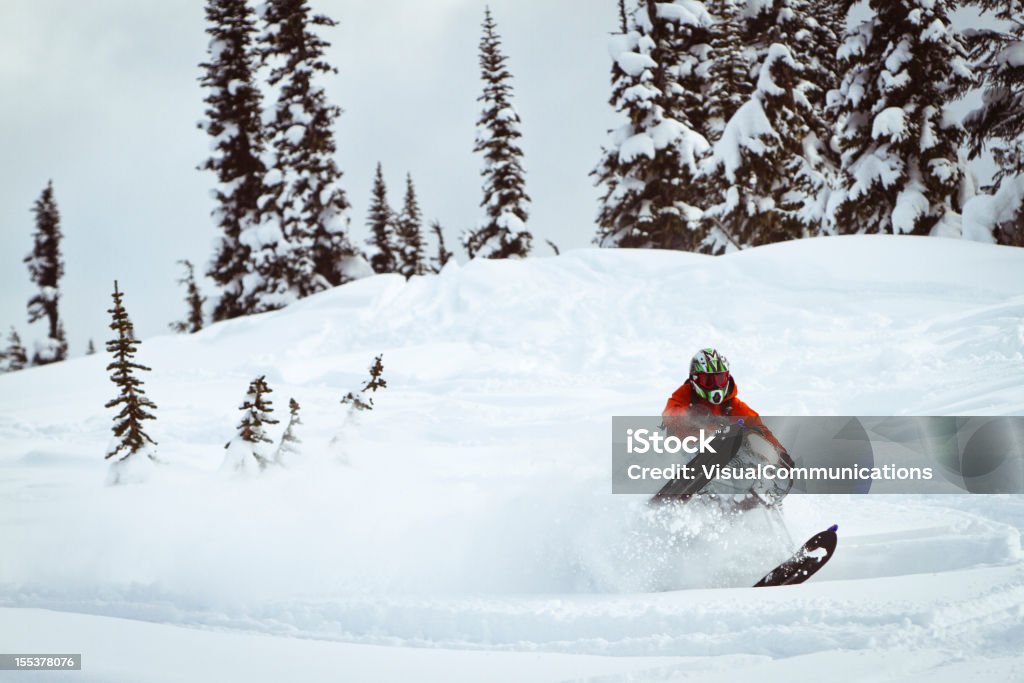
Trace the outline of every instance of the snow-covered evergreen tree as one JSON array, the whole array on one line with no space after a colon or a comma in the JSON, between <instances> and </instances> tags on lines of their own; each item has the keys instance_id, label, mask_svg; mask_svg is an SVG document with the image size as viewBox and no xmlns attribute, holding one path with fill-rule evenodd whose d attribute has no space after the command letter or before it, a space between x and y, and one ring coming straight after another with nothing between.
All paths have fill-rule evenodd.
<instances>
[{"instance_id":1,"label":"snow-covered evergreen tree","mask_svg":"<svg viewBox=\"0 0 1024 683\"><path fill-rule=\"evenodd\" d=\"M426 266L424 262L424 251L422 227L422 216L416 196L411 174L407 174L405 195L403 209L396 221L396 235L399 251L399 272L407 278L426 273Z\"/></svg>"},{"instance_id":2,"label":"snow-covered evergreen tree","mask_svg":"<svg viewBox=\"0 0 1024 683\"><path fill-rule=\"evenodd\" d=\"M312 266L308 256L295 242L288 239L280 228L280 224L272 212L262 211L260 223L251 225L242 232L240 239L248 251L251 271L244 280L243 302L248 313L260 313L279 309L301 298L298 282L308 282L312 275Z\"/></svg>"},{"instance_id":3,"label":"snow-covered evergreen tree","mask_svg":"<svg viewBox=\"0 0 1024 683\"><path fill-rule=\"evenodd\" d=\"M846 28L851 8L861 0L828 0L816 6L811 5L823 26L824 24L841 42L846 33ZM837 61L837 55L833 54L832 59Z\"/></svg>"},{"instance_id":4,"label":"snow-covered evergreen tree","mask_svg":"<svg viewBox=\"0 0 1024 683\"><path fill-rule=\"evenodd\" d=\"M86 355L94 355L97 351L93 339L90 338L87 346Z\"/></svg>"},{"instance_id":5,"label":"snow-covered evergreen tree","mask_svg":"<svg viewBox=\"0 0 1024 683\"><path fill-rule=\"evenodd\" d=\"M380 162L378 162L372 188L371 202L368 214L367 223L371 233L367 243L374 248L374 252L370 255L370 263L375 273L391 273L398 272L399 264L399 248L395 234L395 217L387 199L387 191Z\"/></svg>"},{"instance_id":6,"label":"snow-covered evergreen tree","mask_svg":"<svg viewBox=\"0 0 1024 683\"><path fill-rule=\"evenodd\" d=\"M258 223L258 203L263 187L264 166L260 158L263 144L261 120L261 93L254 83L253 39L256 30L253 12L246 0L207 0L206 15L209 35L208 60L200 65L205 71L200 83L207 89L205 119L198 124L211 138L213 154L199 168L216 173L218 184L214 194L217 205L212 215L220 228L217 247L207 272L220 289L212 313L213 320L224 320L252 312L248 289L252 284L251 246L241 240L242 234Z\"/></svg>"},{"instance_id":7,"label":"snow-covered evergreen tree","mask_svg":"<svg viewBox=\"0 0 1024 683\"><path fill-rule=\"evenodd\" d=\"M708 230L703 247L715 254L731 247L744 247L803 237L820 232L826 211L825 203L834 173L829 146L831 134L825 115L825 95L835 71L826 46L838 41L828 26L819 22L806 0L776 0L771 3L723 6L728 13L721 30L738 45L723 44L725 70L732 74L744 70L735 66L750 61L749 85L736 89L722 88L716 111L728 117L703 169L710 191L704 217ZM745 90L750 93L734 111L735 94Z\"/></svg>"},{"instance_id":8,"label":"snow-covered evergreen tree","mask_svg":"<svg viewBox=\"0 0 1024 683\"><path fill-rule=\"evenodd\" d=\"M66 360L68 347L58 309L60 296L59 281L63 274L63 265L60 248L61 239L60 220L51 181L43 191L33 207L36 227L32 252L24 258L32 280L39 289L28 301L29 323L45 318L49 329L45 339L36 341L32 364L41 365Z\"/></svg>"},{"instance_id":9,"label":"snow-covered evergreen tree","mask_svg":"<svg viewBox=\"0 0 1024 683\"><path fill-rule=\"evenodd\" d=\"M430 270L434 273L440 273L443 268L454 255L454 254L446 249L442 228L440 222L436 220L431 223L430 228L435 237L437 248L436 254L431 260Z\"/></svg>"},{"instance_id":10,"label":"snow-covered evergreen tree","mask_svg":"<svg viewBox=\"0 0 1024 683\"><path fill-rule=\"evenodd\" d=\"M809 102L813 119L807 123L807 129L822 141L820 153L832 155L827 139L834 131L834 122L828 112L828 94L840 86L837 53L845 32L846 18L853 0L775 0L750 21L753 32L766 36L761 42L764 47L761 62L770 49L771 44L778 43L787 46L801 67L801 78L806 84L801 92ZM838 154L833 159L838 163Z\"/></svg>"},{"instance_id":11,"label":"snow-covered evergreen tree","mask_svg":"<svg viewBox=\"0 0 1024 683\"><path fill-rule=\"evenodd\" d=\"M870 0L871 15L848 33L839 53L842 81L837 100L838 140L842 156L843 180L833 202L836 233L959 234L960 191L965 169L959 153L964 131L947 107L970 87L974 77L966 59L966 50L948 15L953 6L948 0Z\"/></svg>"},{"instance_id":12,"label":"snow-covered evergreen tree","mask_svg":"<svg viewBox=\"0 0 1024 683\"><path fill-rule=\"evenodd\" d=\"M299 453L299 447L302 442L297 433L298 427L303 424L299 414L300 406L294 398L289 398L289 421L276 452L274 460L278 465L287 465L292 458Z\"/></svg>"},{"instance_id":13,"label":"snow-covered evergreen tree","mask_svg":"<svg viewBox=\"0 0 1024 683\"><path fill-rule=\"evenodd\" d=\"M703 107L706 117L705 127L701 131L710 142L719 139L727 123L753 92L755 83L751 76L756 67L758 52L763 52L764 45L758 36L752 35L748 4L741 5L735 0L709 0L707 6L715 20L709 31L707 60L699 66L706 70L708 75Z\"/></svg>"},{"instance_id":14,"label":"snow-covered evergreen tree","mask_svg":"<svg viewBox=\"0 0 1024 683\"><path fill-rule=\"evenodd\" d=\"M4 351L0 355L0 372L13 372L21 370L28 366L29 361L26 350L14 326L11 326L8 338L8 342Z\"/></svg>"},{"instance_id":15,"label":"snow-covered evergreen tree","mask_svg":"<svg viewBox=\"0 0 1024 683\"><path fill-rule=\"evenodd\" d=\"M247 472L252 465L262 469L272 462L269 445L274 442L266 433L264 426L279 423L271 415L273 411L272 403L266 396L273 392L266 382L265 376L259 376L250 383L245 399L239 408L243 413L243 417L238 426L236 435L226 446L225 458L221 469L236 472Z\"/></svg>"},{"instance_id":16,"label":"snow-covered evergreen tree","mask_svg":"<svg viewBox=\"0 0 1024 683\"><path fill-rule=\"evenodd\" d=\"M990 148L997 167L992 185L983 189L992 194L976 196L964 210L964 236L974 239L991 240L1007 245L1024 246L1024 3L1020 0L974 0L980 7L991 12L1004 23L1005 29L997 28L974 31L970 37L971 54L984 81L983 103L965 119L971 154L977 156L986 147Z\"/></svg>"},{"instance_id":17,"label":"snow-covered evergreen tree","mask_svg":"<svg viewBox=\"0 0 1024 683\"><path fill-rule=\"evenodd\" d=\"M110 327L117 335L106 344L106 349L114 357L106 369L112 372L110 377L118 389L118 396L107 403L105 408L120 408L114 418L113 437L104 458L112 461L108 482L116 484L125 479L126 469L139 459L155 460L155 443L143 429L143 421L156 419L152 411L158 408L145 394L142 381L136 376L136 372L147 372L151 369L134 361L140 343L134 334L134 329L122 300L123 296L115 280L113 295L113 308L108 310L112 319Z\"/></svg>"},{"instance_id":18,"label":"snow-covered evergreen tree","mask_svg":"<svg viewBox=\"0 0 1024 683\"><path fill-rule=\"evenodd\" d=\"M525 191L525 172L522 165L523 154L518 142L520 118L512 103L511 75L506 64L507 58L502 52L496 25L487 7L483 24L483 34L480 44L480 65L484 88L483 94L477 99L483 103L483 110L477 122L475 152L481 152L484 156L482 205L486 215L476 228L463 236L463 245L470 257L499 258L524 257L529 254L532 237L526 228L530 198Z\"/></svg>"},{"instance_id":19,"label":"snow-covered evergreen tree","mask_svg":"<svg viewBox=\"0 0 1024 683\"><path fill-rule=\"evenodd\" d=\"M703 190L698 179L698 161L708 149L708 141L701 131L706 113L701 99L706 74L702 71L712 21L702 2L691 0L668 2L642 1L639 6L625 11L628 31L612 36L609 46L614 64L612 105L627 121L611 133L600 162L592 173L603 192L599 214L597 243L606 246L694 249L700 243L699 221Z\"/></svg>"},{"instance_id":20,"label":"snow-covered evergreen tree","mask_svg":"<svg viewBox=\"0 0 1024 683\"><path fill-rule=\"evenodd\" d=\"M205 299L201 294L195 279L193 264L188 259L177 262L186 268L184 276L178 280L178 284L184 285L186 289L186 297L187 313L185 319L171 323L171 328L175 331L181 333L195 333L203 328L203 307Z\"/></svg>"},{"instance_id":21,"label":"snow-covered evergreen tree","mask_svg":"<svg viewBox=\"0 0 1024 683\"><path fill-rule=\"evenodd\" d=\"M264 224L259 230L280 235L277 243L286 242L288 247L288 267L274 276L283 277L290 294L300 298L347 281L344 264L357 254L347 236L349 203L341 184L342 173L333 158L336 152L333 127L342 109L330 103L318 78L337 73L324 57L330 44L318 35L315 29L335 26L336 22L326 16L312 13L307 0L267 0L262 13L265 30L261 36L259 52L264 63L270 67L268 81L278 95L267 129L269 146L265 162L269 170L264 180L265 194L261 199ZM278 287L270 287L278 296L282 295Z\"/></svg>"}]
</instances>

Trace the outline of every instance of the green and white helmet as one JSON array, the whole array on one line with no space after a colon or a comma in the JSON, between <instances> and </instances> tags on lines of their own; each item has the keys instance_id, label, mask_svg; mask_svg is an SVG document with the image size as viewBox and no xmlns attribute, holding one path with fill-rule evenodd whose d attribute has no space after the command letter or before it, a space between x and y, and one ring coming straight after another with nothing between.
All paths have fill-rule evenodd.
<instances>
[{"instance_id":1,"label":"green and white helmet","mask_svg":"<svg viewBox=\"0 0 1024 683\"><path fill-rule=\"evenodd\" d=\"M705 348L695 354L690 365L690 380L694 390L700 398L710 403L717 405L723 402L728 393L731 378L728 360L712 348Z\"/></svg>"}]
</instances>

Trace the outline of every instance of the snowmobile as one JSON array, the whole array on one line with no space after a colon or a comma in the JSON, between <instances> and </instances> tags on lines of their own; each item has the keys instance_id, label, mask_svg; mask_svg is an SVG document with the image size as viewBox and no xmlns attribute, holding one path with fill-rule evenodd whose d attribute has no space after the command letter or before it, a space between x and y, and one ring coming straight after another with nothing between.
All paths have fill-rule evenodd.
<instances>
[{"instance_id":1,"label":"snowmobile","mask_svg":"<svg viewBox=\"0 0 1024 683\"><path fill-rule=\"evenodd\" d=\"M693 477L668 481L649 501L650 506L676 505L683 507L699 501L705 505L717 505L736 514L744 514L752 510L764 510L773 524L783 525L777 510L792 486L792 478L779 476L754 480L735 478L715 478L713 474L727 467L735 471L753 471L758 466L774 465L775 471L792 467L793 463L789 456L764 437L759 428L747 426L742 418L731 420L718 418L715 432L719 446L712 452L698 453L687 465ZM836 550L838 525L833 526L816 534L798 548L790 557L763 576L754 586L761 587L799 584L807 580L830 560ZM707 415L693 415L695 421L707 421ZM789 538L788 530L784 535Z\"/></svg>"}]
</instances>

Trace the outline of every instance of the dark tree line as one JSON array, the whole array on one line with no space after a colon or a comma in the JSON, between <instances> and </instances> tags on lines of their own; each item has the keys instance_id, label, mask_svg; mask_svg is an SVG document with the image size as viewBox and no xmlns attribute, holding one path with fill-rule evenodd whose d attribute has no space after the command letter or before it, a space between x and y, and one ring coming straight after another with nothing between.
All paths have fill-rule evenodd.
<instances>
[{"instance_id":1,"label":"dark tree line","mask_svg":"<svg viewBox=\"0 0 1024 683\"><path fill-rule=\"evenodd\" d=\"M258 15L248 0L208 0L206 13L211 40L201 82L207 92L205 118L199 125L213 138L214 153L199 167L217 174L215 219L220 229L219 243L206 273L216 286L210 313L214 321L272 309L362 275L359 264L365 258L375 273L399 273L408 278L435 270L450 257L437 230L437 257L426 258L427 244L422 215L411 177L407 177L404 207L397 213L388 206L382 171L378 165L368 217L371 253L365 254L348 239L350 202L341 186L342 174L334 158L336 149L332 130L342 110L329 101L320 81L336 71L325 56L330 44L320 35L337 22L313 11L306 0L269 0ZM521 153L509 142L518 136L509 100L510 91L489 13L482 47L486 54L485 78L490 84L482 99L489 105L480 124L495 131L487 140L478 139L478 148L488 159L484 185L500 199L484 199L490 219L488 235L513 220L526 220L525 209L502 207L517 193L523 202L522 176L494 171ZM470 255L525 255L529 245L523 234L511 237L518 246L503 246L501 253L478 249L490 236L473 238ZM188 290L189 320L183 330L198 329L192 320L194 297ZM266 92L274 94L275 102L265 103Z\"/></svg>"},{"instance_id":2,"label":"dark tree line","mask_svg":"<svg viewBox=\"0 0 1024 683\"><path fill-rule=\"evenodd\" d=\"M959 235L974 223L967 158L990 146L1000 168L991 189L1004 222L987 228L998 241L1012 244L1020 233L1022 209L1019 199L1024 119L1021 115L1024 66L1016 56L1024 28L1021 0L975 0L983 9L995 13L1008 28L963 35L951 24L951 13L964 4L948 0L869 0L864 21L847 23L850 0L778 0L755 3L710 0L682 5L652 0L619 1L619 30L612 38L612 106L625 121L612 133L593 175L602 191L597 242L603 245L699 250L711 253L814 235L864 233ZM980 84L985 88L984 105L960 125L950 113L949 105Z\"/></svg>"},{"instance_id":3,"label":"dark tree line","mask_svg":"<svg viewBox=\"0 0 1024 683\"><path fill-rule=\"evenodd\" d=\"M370 263L374 273L399 273L407 279L430 272L437 273L453 255L445 249L441 225L435 220L430 228L436 242L437 255L430 259L426 254L427 245L423 225L423 219L411 174L407 174L403 205L400 211L393 210L389 202L381 164L378 162L372 187L367 223L370 235L366 243L372 248Z\"/></svg>"},{"instance_id":4,"label":"dark tree line","mask_svg":"<svg viewBox=\"0 0 1024 683\"><path fill-rule=\"evenodd\" d=\"M411 174L406 176L402 208L396 211L389 206L382 171L378 164L368 219L370 255L352 246L348 234L350 205L341 184L342 174L336 162L333 127L342 110L328 100L320 81L336 71L324 57L330 45L319 33L336 25L330 17L314 13L306 0L270 0L258 10L249 0L206 0L208 48L199 81L206 91L204 117L197 125L212 138L211 155L198 167L216 175L214 219L220 233L205 274L215 285L208 302L191 262L183 260L186 316L170 325L176 332L193 333L206 323L279 308L294 300L361 276L359 261L366 259L374 273L398 273L407 278L441 270L455 255L446 246L440 222L432 221L427 229ZM532 238L525 225L528 215L518 116L512 104L511 76L490 10L486 10L479 52L484 88L475 148L483 156L484 221L463 235L462 245L470 257L501 258L527 256ZM35 204L36 228L34 250L24 260L38 289L29 302L29 324L45 319L47 334L28 351L13 328L6 348L0 351L0 372L65 360L69 348L59 310L62 271L60 219L51 183Z\"/></svg>"}]
</instances>

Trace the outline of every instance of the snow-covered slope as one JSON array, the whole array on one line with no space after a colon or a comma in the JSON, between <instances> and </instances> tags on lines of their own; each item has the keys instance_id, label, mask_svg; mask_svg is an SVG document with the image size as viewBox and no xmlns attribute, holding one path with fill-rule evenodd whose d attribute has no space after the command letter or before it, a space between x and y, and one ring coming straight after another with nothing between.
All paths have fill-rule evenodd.
<instances>
[{"instance_id":1,"label":"snow-covered slope","mask_svg":"<svg viewBox=\"0 0 1024 683\"><path fill-rule=\"evenodd\" d=\"M610 495L610 416L659 413L697 347L716 345L730 358L743 398L766 414L1024 414L1024 250L929 238L845 237L786 243L716 258L650 251L588 250L523 262L480 261L414 280L378 275L302 301L285 310L217 325L195 335L146 339L139 354L149 395L159 406L150 430L166 463L143 485L103 487L111 415L102 406L114 394L100 355L0 377L0 607L0 641L40 652L94 650L78 680L196 680L195 669L166 659L159 675L135 658L95 644L97 632L142 653L158 638L204 654L214 681L245 647L261 653L251 676L273 678L270 653L324 657L338 666L305 669L305 680L327 679L330 670L346 679L484 680L480 650L504 650L492 663L512 680L632 675L638 680L731 680L736 673L786 681L828 665L838 680L959 680L970 669L1010 681L1024 666L1024 569L1020 541L1024 504L1018 497L790 497L786 520L796 540L838 521L842 539L835 559L805 586L766 591L742 587L769 562L712 540L713 564L671 545L671 534L645 514L642 498ZM219 471L247 384L265 374L281 417L290 396L303 405L302 452L295 466L241 479ZM388 388L376 396L377 409L347 423L339 398L360 385L377 353L382 353ZM184 630L183 626L245 631L243 636ZM122 618L164 623L133 628ZM433 659L412 647L444 648ZM93 615L49 614L30 607ZM296 638L330 641L314 647Z\"/></svg>"}]
</instances>

